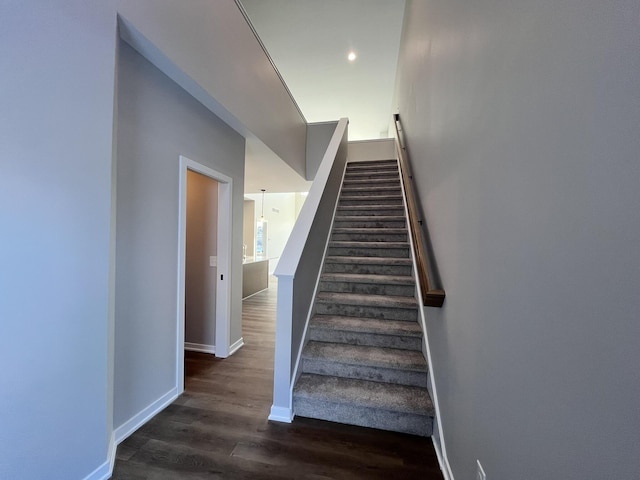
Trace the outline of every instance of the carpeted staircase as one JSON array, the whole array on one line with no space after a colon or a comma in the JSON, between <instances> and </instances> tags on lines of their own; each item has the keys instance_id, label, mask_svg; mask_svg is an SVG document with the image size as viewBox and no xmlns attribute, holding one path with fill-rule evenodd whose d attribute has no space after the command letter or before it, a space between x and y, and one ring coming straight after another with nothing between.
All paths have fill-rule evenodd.
<instances>
[{"instance_id":1,"label":"carpeted staircase","mask_svg":"<svg viewBox=\"0 0 640 480\"><path fill-rule=\"evenodd\" d=\"M292 392L295 415L426 436L432 434L433 408L427 389L428 368L422 350L422 332L418 320L418 307L406 220L397 161L348 162L313 312L309 327L308 342L302 351L301 374Z\"/></svg>"}]
</instances>

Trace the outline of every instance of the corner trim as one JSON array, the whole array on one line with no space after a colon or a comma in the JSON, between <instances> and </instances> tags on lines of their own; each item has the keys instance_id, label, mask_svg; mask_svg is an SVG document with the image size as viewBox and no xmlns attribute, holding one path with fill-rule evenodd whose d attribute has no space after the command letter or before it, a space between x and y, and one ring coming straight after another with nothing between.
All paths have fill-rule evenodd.
<instances>
[{"instance_id":1,"label":"corner trim","mask_svg":"<svg viewBox=\"0 0 640 480\"><path fill-rule=\"evenodd\" d=\"M115 444L118 445L151 419L175 400L179 395L178 388L173 388L159 398L123 424L114 430Z\"/></svg>"},{"instance_id":2,"label":"corner trim","mask_svg":"<svg viewBox=\"0 0 640 480\"><path fill-rule=\"evenodd\" d=\"M115 462L116 448L116 444L114 438L114 433L112 432L109 439L107 458L105 462L98 467L92 472L83 479L85 480L106 480L111 478Z\"/></svg>"},{"instance_id":3,"label":"corner trim","mask_svg":"<svg viewBox=\"0 0 640 480\"><path fill-rule=\"evenodd\" d=\"M240 337L240 339L233 343L229 348L229 356L232 355L237 352L240 348L244 346L244 344L243 337Z\"/></svg>"},{"instance_id":4,"label":"corner trim","mask_svg":"<svg viewBox=\"0 0 640 480\"><path fill-rule=\"evenodd\" d=\"M267 420L274 421L284 423L291 423L293 419L293 413L291 408L281 407L272 405L270 413Z\"/></svg>"},{"instance_id":5,"label":"corner trim","mask_svg":"<svg viewBox=\"0 0 640 480\"><path fill-rule=\"evenodd\" d=\"M199 343L184 342L184 349L188 351L200 352L201 353L215 354L215 345L197 344Z\"/></svg>"}]
</instances>

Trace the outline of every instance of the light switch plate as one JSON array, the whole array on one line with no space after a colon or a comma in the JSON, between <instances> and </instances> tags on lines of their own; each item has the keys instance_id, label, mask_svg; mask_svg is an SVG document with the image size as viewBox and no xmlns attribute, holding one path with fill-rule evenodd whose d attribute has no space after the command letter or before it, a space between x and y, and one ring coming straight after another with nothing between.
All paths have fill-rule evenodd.
<instances>
[{"instance_id":1,"label":"light switch plate","mask_svg":"<svg viewBox=\"0 0 640 480\"><path fill-rule=\"evenodd\" d=\"M209 259L209 263L210 267L217 267L217 256L210 256Z\"/></svg>"}]
</instances>

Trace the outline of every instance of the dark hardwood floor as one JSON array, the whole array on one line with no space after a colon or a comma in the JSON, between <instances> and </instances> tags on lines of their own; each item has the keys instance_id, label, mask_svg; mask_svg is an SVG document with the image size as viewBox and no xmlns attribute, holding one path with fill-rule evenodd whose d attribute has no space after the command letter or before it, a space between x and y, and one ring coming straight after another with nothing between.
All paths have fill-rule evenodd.
<instances>
[{"instance_id":1,"label":"dark hardwood floor","mask_svg":"<svg viewBox=\"0 0 640 480\"><path fill-rule=\"evenodd\" d=\"M168 479L301 479L316 480L339 479L403 479L442 480L431 438L424 438L297 417L291 425L267 421L272 399L276 296L276 283L273 279L270 289L243 301L243 327L244 347L228 359L219 359L210 355L187 352L185 356L186 373L185 392L182 396L126 440L118 447L113 479Z\"/></svg>"}]
</instances>

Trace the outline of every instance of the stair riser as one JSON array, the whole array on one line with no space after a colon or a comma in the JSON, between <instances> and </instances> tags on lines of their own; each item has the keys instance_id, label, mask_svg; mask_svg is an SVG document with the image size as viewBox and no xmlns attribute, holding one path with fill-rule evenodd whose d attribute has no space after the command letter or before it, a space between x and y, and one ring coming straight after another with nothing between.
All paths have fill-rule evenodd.
<instances>
[{"instance_id":1,"label":"stair riser","mask_svg":"<svg viewBox=\"0 0 640 480\"><path fill-rule=\"evenodd\" d=\"M422 436L431 436L433 429L433 418L429 416L406 413L392 413L385 410L358 406L341 404L297 397L294 393L294 400L293 405L295 414L299 416L320 419L330 421L380 429Z\"/></svg>"},{"instance_id":2,"label":"stair riser","mask_svg":"<svg viewBox=\"0 0 640 480\"><path fill-rule=\"evenodd\" d=\"M331 237L332 241L349 241L372 242L408 242L408 235L404 233L387 234L383 233L333 233Z\"/></svg>"},{"instance_id":3,"label":"stair riser","mask_svg":"<svg viewBox=\"0 0 640 480\"><path fill-rule=\"evenodd\" d=\"M321 375L355 379L411 386L427 388L427 371L412 371L360 365L353 365L339 362L304 358L302 364L302 372Z\"/></svg>"},{"instance_id":4,"label":"stair riser","mask_svg":"<svg viewBox=\"0 0 640 480\"><path fill-rule=\"evenodd\" d=\"M386 198L383 196L371 196L367 197L360 195L341 195L339 201L339 206L360 205L402 205L402 196L393 196L390 198Z\"/></svg>"},{"instance_id":5,"label":"stair riser","mask_svg":"<svg viewBox=\"0 0 640 480\"><path fill-rule=\"evenodd\" d=\"M319 291L329 292L367 294L372 294L388 296L415 296L415 285L397 285L383 284L361 283L351 282L329 281L320 281Z\"/></svg>"},{"instance_id":6,"label":"stair riser","mask_svg":"<svg viewBox=\"0 0 640 480\"><path fill-rule=\"evenodd\" d=\"M409 258L409 248L376 248L354 247L329 247L327 254L333 256L366 257L374 257L383 258L387 257L392 258Z\"/></svg>"},{"instance_id":7,"label":"stair riser","mask_svg":"<svg viewBox=\"0 0 640 480\"><path fill-rule=\"evenodd\" d=\"M364 332L355 332L324 328L310 327L309 332L309 340L356 345L373 346L415 351L422 351L422 338L413 336L390 335L376 334Z\"/></svg>"},{"instance_id":8,"label":"stair riser","mask_svg":"<svg viewBox=\"0 0 640 480\"><path fill-rule=\"evenodd\" d=\"M373 220L370 216L368 220L362 219L362 220L351 217L348 221L340 217L335 217L334 224L334 228L406 228L406 222L404 219L392 220Z\"/></svg>"},{"instance_id":9,"label":"stair riser","mask_svg":"<svg viewBox=\"0 0 640 480\"><path fill-rule=\"evenodd\" d=\"M393 320L412 321L417 321L417 309L372 306L364 305L350 305L330 303L325 303L318 301L315 307L315 313L322 315L334 315Z\"/></svg>"},{"instance_id":10,"label":"stair riser","mask_svg":"<svg viewBox=\"0 0 640 480\"><path fill-rule=\"evenodd\" d=\"M324 266L324 272L331 273L346 273L363 274L396 275L408 276L412 274L412 267L408 265L375 265L367 264L345 263L334 263L326 262Z\"/></svg>"}]
</instances>

